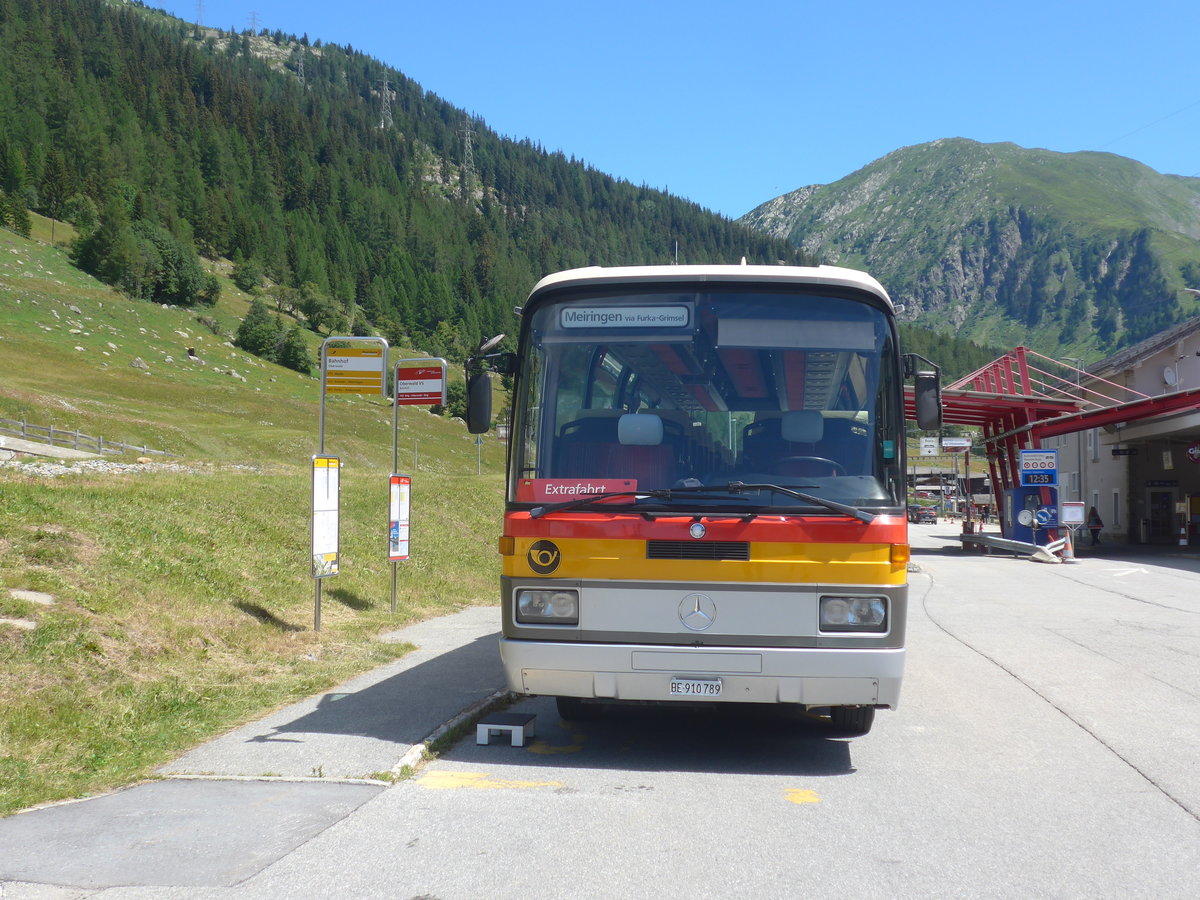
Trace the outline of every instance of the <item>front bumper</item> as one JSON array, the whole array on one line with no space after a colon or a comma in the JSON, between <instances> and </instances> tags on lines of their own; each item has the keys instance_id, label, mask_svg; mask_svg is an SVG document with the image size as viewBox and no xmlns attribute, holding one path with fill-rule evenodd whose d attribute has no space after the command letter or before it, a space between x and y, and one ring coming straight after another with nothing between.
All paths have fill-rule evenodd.
<instances>
[{"instance_id":1,"label":"front bumper","mask_svg":"<svg viewBox=\"0 0 1200 900\"><path fill-rule=\"evenodd\" d=\"M671 678L721 679L721 694L711 702L789 703L812 707L859 705L893 708L897 707L905 660L905 648L864 649L707 647L531 641L500 638L500 650L509 688L516 693L618 700L677 701L683 698L670 696Z\"/></svg>"}]
</instances>

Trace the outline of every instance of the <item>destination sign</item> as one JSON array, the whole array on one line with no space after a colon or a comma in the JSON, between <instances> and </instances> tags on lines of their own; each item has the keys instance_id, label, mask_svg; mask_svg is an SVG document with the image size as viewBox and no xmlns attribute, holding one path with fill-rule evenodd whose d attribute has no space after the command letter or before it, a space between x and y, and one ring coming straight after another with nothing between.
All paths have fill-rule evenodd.
<instances>
[{"instance_id":1,"label":"destination sign","mask_svg":"<svg viewBox=\"0 0 1200 900\"><path fill-rule=\"evenodd\" d=\"M562 328L675 328L688 326L690 322L690 309L684 305L661 305L663 306L611 307L564 307L559 314Z\"/></svg>"}]
</instances>

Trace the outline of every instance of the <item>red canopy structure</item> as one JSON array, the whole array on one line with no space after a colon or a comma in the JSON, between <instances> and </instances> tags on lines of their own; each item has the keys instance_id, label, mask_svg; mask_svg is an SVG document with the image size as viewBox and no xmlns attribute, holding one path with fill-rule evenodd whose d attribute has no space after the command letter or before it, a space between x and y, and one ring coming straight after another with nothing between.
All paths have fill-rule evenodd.
<instances>
[{"instance_id":1,"label":"red canopy structure","mask_svg":"<svg viewBox=\"0 0 1200 900\"><path fill-rule=\"evenodd\" d=\"M1021 347L942 388L943 419L946 424L966 425L981 429L995 495L999 500L1005 489L1019 485L1019 450L1038 448L1046 438L1200 407L1200 388L1152 397L1098 377L1025 347ZM906 417L916 417L912 389L906 390Z\"/></svg>"}]
</instances>

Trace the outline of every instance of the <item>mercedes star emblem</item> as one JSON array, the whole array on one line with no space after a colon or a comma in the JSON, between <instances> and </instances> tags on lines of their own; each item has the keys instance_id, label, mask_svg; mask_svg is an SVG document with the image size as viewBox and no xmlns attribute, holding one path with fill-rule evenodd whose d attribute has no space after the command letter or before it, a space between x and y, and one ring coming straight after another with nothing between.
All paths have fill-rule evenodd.
<instances>
[{"instance_id":1,"label":"mercedes star emblem","mask_svg":"<svg viewBox=\"0 0 1200 900\"><path fill-rule=\"evenodd\" d=\"M691 631L705 631L715 623L717 612L715 602L708 596L697 592L684 597L679 606L679 617L682 624Z\"/></svg>"}]
</instances>

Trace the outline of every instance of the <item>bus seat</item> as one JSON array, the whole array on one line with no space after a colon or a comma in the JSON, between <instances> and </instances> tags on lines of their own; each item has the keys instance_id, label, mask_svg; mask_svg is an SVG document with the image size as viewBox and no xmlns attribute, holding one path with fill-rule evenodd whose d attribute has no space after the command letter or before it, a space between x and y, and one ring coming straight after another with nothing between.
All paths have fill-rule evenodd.
<instances>
[{"instance_id":1,"label":"bus seat","mask_svg":"<svg viewBox=\"0 0 1200 900\"><path fill-rule=\"evenodd\" d=\"M617 418L612 416L593 416L575 420L562 426L555 444L554 475L558 477L605 477L611 474L611 458L614 450L618 445Z\"/></svg>"},{"instance_id":2,"label":"bus seat","mask_svg":"<svg viewBox=\"0 0 1200 900\"><path fill-rule=\"evenodd\" d=\"M634 479L639 488L648 489L669 487L676 481L676 449L670 443L664 443L664 423L659 415L642 413L622 415L618 421L618 436L620 445L610 463L616 476Z\"/></svg>"},{"instance_id":3,"label":"bus seat","mask_svg":"<svg viewBox=\"0 0 1200 900\"><path fill-rule=\"evenodd\" d=\"M655 414L624 414L618 420L618 439L620 444L627 446L657 446L663 443L664 430L663 419Z\"/></svg>"},{"instance_id":4,"label":"bus seat","mask_svg":"<svg viewBox=\"0 0 1200 900\"><path fill-rule=\"evenodd\" d=\"M822 450L821 443L825 435L826 420L819 410L795 410L785 412L781 420L781 433L787 449L771 467L774 474L804 477L826 477L838 475L844 472L836 455L832 457Z\"/></svg>"},{"instance_id":5,"label":"bus seat","mask_svg":"<svg viewBox=\"0 0 1200 900\"><path fill-rule=\"evenodd\" d=\"M866 424L849 418L841 417L834 417L826 420L823 438L817 450L817 455L838 460L849 474L861 474L871 470L870 458L869 431Z\"/></svg>"},{"instance_id":6,"label":"bus seat","mask_svg":"<svg viewBox=\"0 0 1200 900\"><path fill-rule=\"evenodd\" d=\"M775 471L777 461L787 457L814 454L813 445L822 438L823 419L819 410L792 410L784 413L781 417L762 419L748 425L743 430L743 466L750 471L765 472Z\"/></svg>"},{"instance_id":7,"label":"bus seat","mask_svg":"<svg viewBox=\"0 0 1200 900\"><path fill-rule=\"evenodd\" d=\"M599 477L636 479L639 487L650 488L669 487L677 479L678 443L683 437L682 428L672 422L666 422L658 415L647 413L614 415L614 411L604 410L567 423L560 430L555 449L554 477Z\"/></svg>"},{"instance_id":8,"label":"bus seat","mask_svg":"<svg viewBox=\"0 0 1200 900\"><path fill-rule=\"evenodd\" d=\"M819 410L793 410L785 412L780 420L780 431L782 439L786 442L793 443L815 444L821 441L824 430L824 419Z\"/></svg>"}]
</instances>

